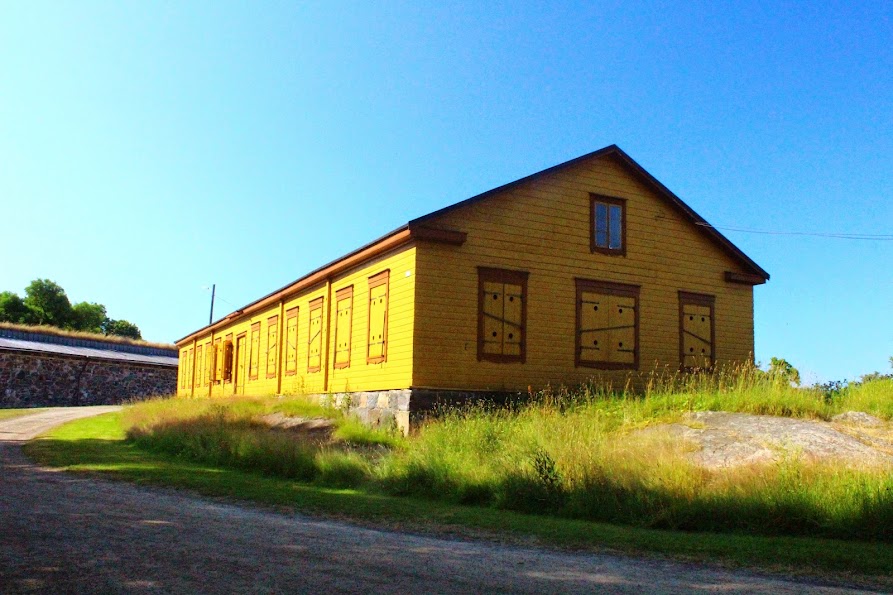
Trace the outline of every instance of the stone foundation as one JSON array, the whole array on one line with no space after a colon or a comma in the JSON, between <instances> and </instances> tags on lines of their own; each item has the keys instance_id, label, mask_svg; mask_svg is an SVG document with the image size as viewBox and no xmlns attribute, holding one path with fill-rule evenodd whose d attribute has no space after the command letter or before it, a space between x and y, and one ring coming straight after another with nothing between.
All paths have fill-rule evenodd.
<instances>
[{"instance_id":1,"label":"stone foundation","mask_svg":"<svg viewBox=\"0 0 893 595\"><path fill-rule=\"evenodd\" d=\"M177 371L175 367L96 359L48 353L4 352L0 353L0 408L22 408L56 406L109 405L156 395L169 395L176 391Z\"/></svg>"},{"instance_id":2,"label":"stone foundation","mask_svg":"<svg viewBox=\"0 0 893 595\"><path fill-rule=\"evenodd\" d=\"M493 403L501 405L527 398L527 393L500 391L463 391L417 388L376 391L309 395L318 402L346 410L371 427L382 428L394 427L406 434L426 418L451 407L476 403Z\"/></svg>"}]
</instances>

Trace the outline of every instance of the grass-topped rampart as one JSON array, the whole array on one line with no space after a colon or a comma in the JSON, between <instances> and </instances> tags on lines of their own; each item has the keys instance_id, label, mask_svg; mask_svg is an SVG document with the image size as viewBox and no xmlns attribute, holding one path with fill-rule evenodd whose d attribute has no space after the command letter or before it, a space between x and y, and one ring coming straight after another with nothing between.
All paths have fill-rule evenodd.
<instances>
[{"instance_id":1,"label":"grass-topped rampart","mask_svg":"<svg viewBox=\"0 0 893 595\"><path fill-rule=\"evenodd\" d=\"M893 479L888 472L849 463L810 463L791 456L777 463L715 471L696 466L686 456L684 443L645 437L633 430L657 423L677 421L689 411L728 411L826 420L845 410L863 411L889 421L893 416L893 379L880 379L833 392L792 387L786 380L748 368L729 373L651 378L642 394L587 386L575 391L544 391L531 401L501 408L478 406L444 411L406 438L366 428L340 411L309 404L299 397L220 399L164 399L133 405L122 416L130 439L140 448L203 463L243 469L333 487L350 487L370 493L427 498L445 502L654 528L778 535L800 535L893 541ZM332 419L332 431L324 435L271 427L267 419L274 414Z\"/></svg>"}]
</instances>

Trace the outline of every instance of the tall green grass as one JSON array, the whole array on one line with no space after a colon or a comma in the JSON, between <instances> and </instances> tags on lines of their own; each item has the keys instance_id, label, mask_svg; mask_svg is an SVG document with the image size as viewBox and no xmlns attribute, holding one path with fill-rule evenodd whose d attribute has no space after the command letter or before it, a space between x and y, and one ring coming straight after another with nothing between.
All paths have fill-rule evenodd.
<instances>
[{"instance_id":1,"label":"tall green grass","mask_svg":"<svg viewBox=\"0 0 893 595\"><path fill-rule=\"evenodd\" d=\"M369 428L338 410L313 403L300 397L236 397L224 399L188 399L175 397L145 401L126 408L122 416L128 439L141 448L203 463L246 470L337 487L355 485L370 474L370 449L380 445L385 448L399 445L401 438L389 432ZM263 418L276 412L291 417L324 418L332 420L332 430L305 434L271 427Z\"/></svg>"},{"instance_id":2,"label":"tall green grass","mask_svg":"<svg viewBox=\"0 0 893 595\"><path fill-rule=\"evenodd\" d=\"M893 418L893 379L880 379L830 394L818 389L801 389L780 378L749 368L697 375L654 373L618 388L596 381L577 390L545 390L534 398L504 407L478 405L442 411L407 439L368 429L330 409L313 410L318 414L337 417L339 427L329 441L316 443L256 422L269 411L310 412L312 405L261 399L187 401L176 399L138 404L124 412L130 438L141 446L201 461L341 487L353 487L381 493L422 497L448 502L656 528L818 536L893 541L893 477L889 472L840 463L809 463L792 456L778 463L711 472L689 462L685 445L668 438L632 431L651 424L680 420L686 412L718 410L827 420L845 410L865 411L886 420Z\"/></svg>"}]
</instances>

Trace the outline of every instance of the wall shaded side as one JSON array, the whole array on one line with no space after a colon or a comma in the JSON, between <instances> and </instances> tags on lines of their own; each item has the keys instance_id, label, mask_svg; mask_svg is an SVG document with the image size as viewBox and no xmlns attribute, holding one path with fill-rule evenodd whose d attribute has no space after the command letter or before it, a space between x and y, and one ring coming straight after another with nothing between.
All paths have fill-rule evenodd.
<instances>
[{"instance_id":1,"label":"wall shaded side","mask_svg":"<svg viewBox=\"0 0 893 595\"><path fill-rule=\"evenodd\" d=\"M176 391L177 369L173 367L152 366L68 357L50 354L35 354L0 351L0 408L17 408L55 406L73 406L119 404L128 400L158 395L170 395Z\"/></svg>"},{"instance_id":2,"label":"wall shaded side","mask_svg":"<svg viewBox=\"0 0 893 595\"><path fill-rule=\"evenodd\" d=\"M715 295L715 353L719 365L753 359L753 287L725 281L725 271L747 272L693 224L612 156L599 157L541 177L478 202L459 207L427 223L433 226L468 233L464 245L420 244L417 255L417 289L413 388L526 391L527 387L579 383L594 378L622 384L629 371L575 367L576 300L575 278L640 286L639 309L639 373L663 366L675 371L679 366L679 290ZM526 361L518 364L477 360L478 308L478 266L528 272ZM626 256L592 253L590 245L590 194L606 195L627 200Z\"/></svg>"},{"instance_id":3,"label":"wall shaded side","mask_svg":"<svg viewBox=\"0 0 893 595\"><path fill-rule=\"evenodd\" d=\"M409 244L366 262L256 313L234 318L226 326L180 345L180 376L177 387L178 394L186 396L208 396L290 394L310 394L351 391L373 391L408 388L411 382L414 311L416 246ZM244 332L247 338L247 347L251 348L251 326L260 324L258 377L254 380L246 369L240 369L238 354L234 354L233 380L208 382L207 357L209 346L219 338L225 341L231 335L234 342ZM384 362L367 362L368 344L369 278L389 270L388 291L387 357ZM335 354L336 296L339 291L353 286L349 365L335 368ZM323 298L321 333L322 356L320 369L315 370L308 366L310 346L310 305ZM287 313L294 308L298 309L297 319L296 370L292 375L285 371L288 345ZM271 346L269 339L269 320L278 315L277 343ZM187 353L198 346L202 346L202 362L196 359L190 371ZM272 352L277 363L274 371L268 367L268 357ZM245 368L249 367L250 353L245 356Z\"/></svg>"}]
</instances>

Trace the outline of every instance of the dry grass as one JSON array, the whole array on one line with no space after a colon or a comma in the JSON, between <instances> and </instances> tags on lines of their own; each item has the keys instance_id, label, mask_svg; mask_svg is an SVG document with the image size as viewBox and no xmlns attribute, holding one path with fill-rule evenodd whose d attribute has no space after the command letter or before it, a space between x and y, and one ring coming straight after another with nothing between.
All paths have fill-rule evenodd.
<instances>
[{"instance_id":1,"label":"dry grass","mask_svg":"<svg viewBox=\"0 0 893 595\"><path fill-rule=\"evenodd\" d=\"M38 333L52 336L77 338L95 340L104 342L133 345L153 347L167 349L177 349L176 345L171 344L132 339L131 338L79 331L69 330L46 325L28 325L5 322L0 322L0 329L7 329Z\"/></svg>"},{"instance_id":2,"label":"dry grass","mask_svg":"<svg viewBox=\"0 0 893 595\"><path fill-rule=\"evenodd\" d=\"M276 411L304 416L309 405L299 399L164 400L135 405L123 414L131 436L141 446L195 460L378 493L419 497L447 502L655 528L779 535L799 535L893 541L893 475L852 464L810 463L791 456L778 463L716 471L699 468L686 457L685 446L668 438L646 437L631 431L652 424L678 420L689 411L728 411L826 420L845 410L861 410L887 420L893 419L893 379L877 380L830 395L819 390L795 388L785 381L747 367L700 376L655 375L642 394L595 384L573 391L545 391L532 401L505 408L478 406L447 410L406 439L377 434L342 417L339 430L346 430L350 444L385 443L389 448L333 450L326 445L310 445L252 425L257 416Z\"/></svg>"}]
</instances>

